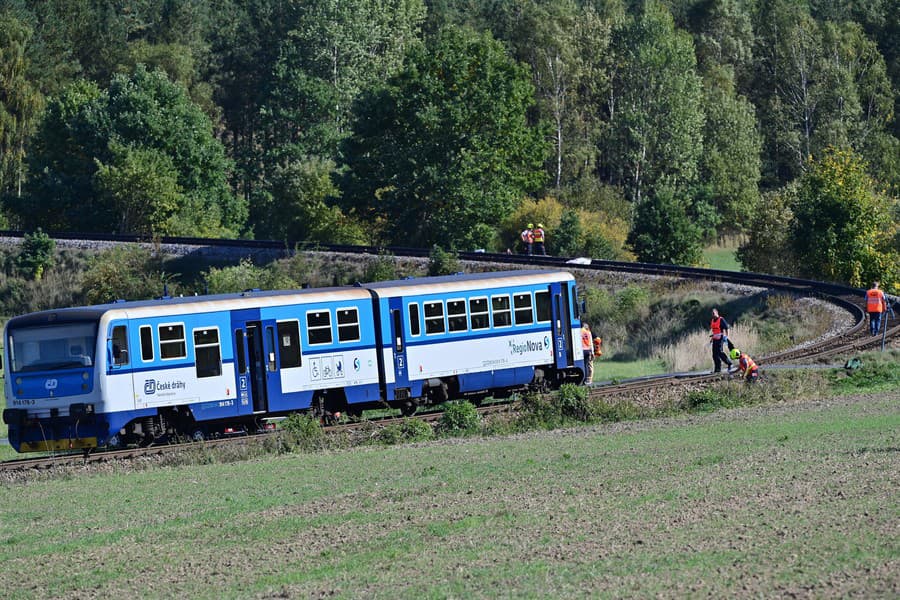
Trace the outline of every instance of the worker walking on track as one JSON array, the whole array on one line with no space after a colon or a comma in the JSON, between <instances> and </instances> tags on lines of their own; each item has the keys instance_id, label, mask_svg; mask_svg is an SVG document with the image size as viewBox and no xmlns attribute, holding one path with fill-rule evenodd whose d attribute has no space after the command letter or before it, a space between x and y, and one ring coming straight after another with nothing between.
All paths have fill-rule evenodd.
<instances>
[{"instance_id":1,"label":"worker walking on track","mask_svg":"<svg viewBox=\"0 0 900 600\"><path fill-rule=\"evenodd\" d=\"M594 362L594 352L592 344L591 330L589 324L585 322L582 324L581 333L581 343L585 368L585 377L584 381L585 385L591 385L594 371L593 360Z\"/></svg>"},{"instance_id":2,"label":"worker walking on track","mask_svg":"<svg viewBox=\"0 0 900 600\"><path fill-rule=\"evenodd\" d=\"M873 281L873 287L866 292L866 300L867 310L869 317L870 332L872 336L876 336L880 329L882 315L887 309L886 299L883 291L879 289L879 281Z\"/></svg>"},{"instance_id":3,"label":"worker walking on track","mask_svg":"<svg viewBox=\"0 0 900 600\"><path fill-rule=\"evenodd\" d=\"M731 351L730 355L731 359L738 362L738 371L748 384L757 382L759 375L759 368L750 356L739 349L736 348Z\"/></svg>"},{"instance_id":4,"label":"worker walking on track","mask_svg":"<svg viewBox=\"0 0 900 600\"><path fill-rule=\"evenodd\" d=\"M723 360L727 364L729 372L733 365L728 355L723 351L723 343L726 341L729 330L729 324L719 313L715 307L712 311L712 319L710 325L711 332L710 337L712 348L712 356L714 364L714 372L721 372L721 368Z\"/></svg>"}]
</instances>

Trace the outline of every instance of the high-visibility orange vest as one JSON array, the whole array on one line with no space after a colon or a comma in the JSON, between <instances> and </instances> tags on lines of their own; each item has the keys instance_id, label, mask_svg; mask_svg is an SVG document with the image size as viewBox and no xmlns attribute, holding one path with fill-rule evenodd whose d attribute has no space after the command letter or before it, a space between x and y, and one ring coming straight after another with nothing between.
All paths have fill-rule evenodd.
<instances>
[{"instance_id":1,"label":"high-visibility orange vest","mask_svg":"<svg viewBox=\"0 0 900 600\"><path fill-rule=\"evenodd\" d=\"M721 323L724 318L720 316L711 320L711 326L710 324L713 339L716 340L722 339L722 332Z\"/></svg>"},{"instance_id":2,"label":"high-visibility orange vest","mask_svg":"<svg viewBox=\"0 0 900 600\"><path fill-rule=\"evenodd\" d=\"M602 355L602 338L596 336L593 341L594 354L597 358Z\"/></svg>"},{"instance_id":3,"label":"high-visibility orange vest","mask_svg":"<svg viewBox=\"0 0 900 600\"><path fill-rule=\"evenodd\" d=\"M866 292L867 313L879 313L884 312L886 303L883 291L879 289L871 289Z\"/></svg>"},{"instance_id":4,"label":"high-visibility orange vest","mask_svg":"<svg viewBox=\"0 0 900 600\"><path fill-rule=\"evenodd\" d=\"M543 242L545 234L544 235L544 230L540 228L537 228L532 231L533 235L534 242Z\"/></svg>"},{"instance_id":5,"label":"high-visibility orange vest","mask_svg":"<svg viewBox=\"0 0 900 600\"><path fill-rule=\"evenodd\" d=\"M590 330L583 328L582 327L581 334L582 350L585 351L591 350L591 335Z\"/></svg>"},{"instance_id":6,"label":"high-visibility orange vest","mask_svg":"<svg viewBox=\"0 0 900 600\"><path fill-rule=\"evenodd\" d=\"M747 373L759 368L757 366L751 357L744 352L739 359L739 366L742 372Z\"/></svg>"},{"instance_id":7,"label":"high-visibility orange vest","mask_svg":"<svg viewBox=\"0 0 900 600\"><path fill-rule=\"evenodd\" d=\"M523 242L528 243L533 243L533 233L531 229L526 229L521 232L521 238Z\"/></svg>"}]
</instances>

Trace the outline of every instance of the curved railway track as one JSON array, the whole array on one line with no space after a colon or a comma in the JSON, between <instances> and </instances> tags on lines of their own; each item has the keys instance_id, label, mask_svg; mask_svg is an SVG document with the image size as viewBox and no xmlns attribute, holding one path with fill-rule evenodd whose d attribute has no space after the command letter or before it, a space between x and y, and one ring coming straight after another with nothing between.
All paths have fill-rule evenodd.
<instances>
[{"instance_id":1,"label":"curved railway track","mask_svg":"<svg viewBox=\"0 0 900 600\"><path fill-rule=\"evenodd\" d=\"M762 365L819 361L833 357L881 347L884 338L869 336L865 319L864 290L838 284L755 273L726 271L669 265L600 260L484 253L480 252L458 252L459 260L475 262L613 272L737 284L825 300L846 311L851 317L853 325L849 329L806 346L761 356L757 362ZM151 240L135 236L62 233L53 235L53 239L74 242L150 243L165 246L211 247L242 252L266 251L288 255L298 250L370 255L386 252L398 257L428 257L430 250L416 248L334 245L306 246L275 241L253 240L231 240L173 237ZM131 459L181 451L198 445L193 443L99 452L87 454L77 453L17 459L0 463L0 472L50 468ZM661 387L698 387L722 379L722 374L672 374L623 382L591 386L591 396L622 397L651 392ZM213 446L246 442L253 436L205 441L204 445ZM886 339L900 338L900 326L894 321L886 332ZM512 410L508 404L478 408L483 413L500 410ZM23 237L23 232L0 231L0 237ZM340 425L328 428L333 431L344 430L359 425ZM426 420L438 419L439 412L418 416ZM388 418L378 422L385 425L402 419ZM890 297L891 301L897 306L897 297Z\"/></svg>"}]
</instances>

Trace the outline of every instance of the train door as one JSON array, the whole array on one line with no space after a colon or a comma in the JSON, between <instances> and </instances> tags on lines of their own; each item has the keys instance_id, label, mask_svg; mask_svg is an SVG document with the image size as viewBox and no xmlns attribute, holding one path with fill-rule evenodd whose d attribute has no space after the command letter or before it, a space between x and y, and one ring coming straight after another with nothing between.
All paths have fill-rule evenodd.
<instances>
[{"instance_id":1,"label":"train door","mask_svg":"<svg viewBox=\"0 0 900 600\"><path fill-rule=\"evenodd\" d=\"M274 323L260 321L258 309L233 312L232 319L232 329L234 337L235 363L240 412L262 413L268 411L270 395L281 387L276 383L273 387L270 375L276 374L275 357L275 345Z\"/></svg>"},{"instance_id":2,"label":"train door","mask_svg":"<svg viewBox=\"0 0 900 600\"><path fill-rule=\"evenodd\" d=\"M574 355L571 327L569 287L555 282L550 286L555 357L556 367L560 369L574 366Z\"/></svg>"},{"instance_id":3,"label":"train door","mask_svg":"<svg viewBox=\"0 0 900 600\"><path fill-rule=\"evenodd\" d=\"M389 299L390 317L390 328L392 348L393 364L395 380L395 388L409 388L409 378L405 339L403 323L403 305L402 298L394 297Z\"/></svg>"}]
</instances>

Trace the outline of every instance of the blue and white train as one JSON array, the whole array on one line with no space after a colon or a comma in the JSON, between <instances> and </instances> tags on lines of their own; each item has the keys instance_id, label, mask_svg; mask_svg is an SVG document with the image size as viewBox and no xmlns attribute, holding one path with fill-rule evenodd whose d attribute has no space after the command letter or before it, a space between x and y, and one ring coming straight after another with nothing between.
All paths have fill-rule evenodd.
<instances>
[{"instance_id":1,"label":"blue and white train","mask_svg":"<svg viewBox=\"0 0 900 600\"><path fill-rule=\"evenodd\" d=\"M347 287L264 292L255 290L234 294L128 302L44 311L12 318L5 327L6 408L2 413L11 446L20 452L75 449L146 443L173 436L208 437L236 430L259 430L272 418L303 410L322 416L391 405L410 415L418 406L456 398L498 397L531 387L551 388L584 380L575 279L568 272L527 270L400 280Z\"/></svg>"}]
</instances>

